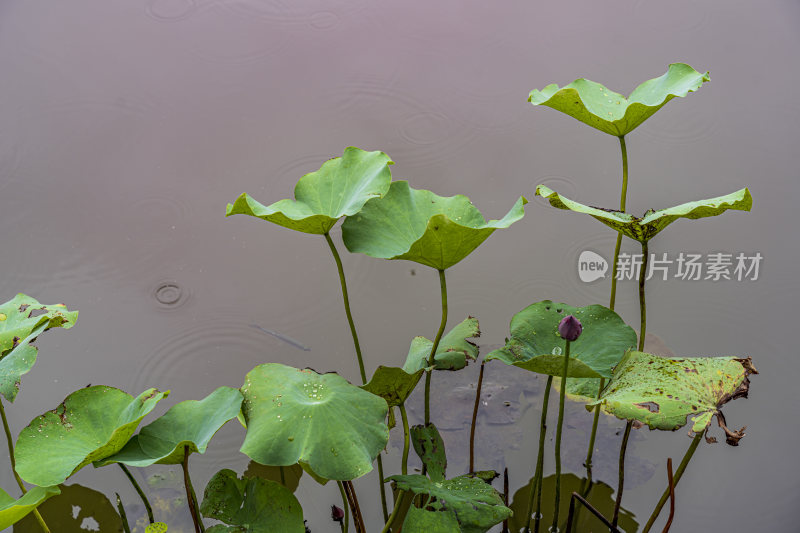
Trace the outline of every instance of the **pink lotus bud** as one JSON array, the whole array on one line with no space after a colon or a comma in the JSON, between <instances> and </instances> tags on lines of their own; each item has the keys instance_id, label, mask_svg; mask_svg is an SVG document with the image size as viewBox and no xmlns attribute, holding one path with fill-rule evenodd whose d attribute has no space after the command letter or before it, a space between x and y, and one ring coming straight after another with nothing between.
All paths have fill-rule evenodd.
<instances>
[{"instance_id":1,"label":"pink lotus bud","mask_svg":"<svg viewBox=\"0 0 800 533\"><path fill-rule=\"evenodd\" d=\"M580 335L582 331L582 325L580 321L572 315L568 315L561 320L558 327L558 331L561 337L569 341L575 341Z\"/></svg>"}]
</instances>

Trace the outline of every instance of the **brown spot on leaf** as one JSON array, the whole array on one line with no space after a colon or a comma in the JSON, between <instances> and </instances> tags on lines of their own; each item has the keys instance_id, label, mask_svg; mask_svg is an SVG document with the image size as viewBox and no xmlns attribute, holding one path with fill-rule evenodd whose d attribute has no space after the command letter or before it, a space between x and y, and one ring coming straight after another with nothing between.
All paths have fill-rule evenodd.
<instances>
[{"instance_id":1,"label":"brown spot on leaf","mask_svg":"<svg viewBox=\"0 0 800 533\"><path fill-rule=\"evenodd\" d=\"M658 404L654 402L643 402L633 404L639 407L648 409L651 413L658 413L660 408Z\"/></svg>"}]
</instances>

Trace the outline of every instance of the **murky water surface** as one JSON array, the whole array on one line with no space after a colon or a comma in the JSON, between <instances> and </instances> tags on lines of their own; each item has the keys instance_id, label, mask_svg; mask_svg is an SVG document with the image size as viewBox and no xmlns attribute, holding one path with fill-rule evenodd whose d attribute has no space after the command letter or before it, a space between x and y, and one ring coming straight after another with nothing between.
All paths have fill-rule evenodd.
<instances>
[{"instance_id":1,"label":"murky water surface","mask_svg":"<svg viewBox=\"0 0 800 533\"><path fill-rule=\"evenodd\" d=\"M246 217L223 218L225 205L245 190L266 204L290 196L295 181L350 145L387 152L396 163L392 175L444 195L467 194L488 217L500 217L521 193L531 198L539 182L593 205L616 205L621 169L617 141L550 109L527 105L528 91L583 76L625 93L677 60L711 71L713 81L685 99L676 99L628 137L631 179L627 206L635 213L750 187L755 200L752 213L733 212L700 222L679 221L650 244L653 252L761 253L764 257L758 281L652 281L648 286L649 327L675 355L751 355L761 374L752 378L751 397L726 406L729 425L748 428L739 448L702 444L680 485L674 531L797 531L796 498L800 484L795 390L800 368L794 337L800 288L797 204L800 192L795 150L800 134L800 107L793 92L800 79L796 55L800 41L800 6L795 2L570 2L388 1L174 0L39 3L7 0L0 5L0 218L3 227L0 286L3 301L22 291L48 303L64 302L81 312L77 328L43 336L39 361L8 412L14 432L86 383L112 385L135 394L151 386L173 391L166 404L203 397L219 385L240 386L247 371L263 361L308 366L359 380L333 262L322 238L296 233ZM577 256L586 248L610 257L616 235L592 219L548 208L539 199L528 204L526 219L495 235L449 274L451 325L470 314L480 318L483 348L502 344L512 315L534 301L550 298L576 305L608 302L609 281L582 283L576 273ZM355 316L370 373L379 363L401 365L412 336L433 336L439 321L437 273L414 264L343 254ZM477 429L477 468L509 468L511 495L524 489L533 473L543 378L489 363ZM667 456L679 461L690 441L684 431L668 434L637 430L631 440L624 506L629 520L644 521L665 484ZM467 469L467 441L477 365L459 373L437 373L433 419L443 431L453 475ZM177 469L155 466L138 473L173 531L190 531ZM207 454L192 456L195 485L201 488L217 469L245 470L248 459L237 452L244 432L232 421L214 438ZM623 422L604 417L599 430L595 472L603 499L616 488L616 459ZM328 506L341 503L335 487L321 488L305 477L297 490L312 531L334 531ZM109 468L83 470L69 482L124 497L133 522L144 514L121 471ZM565 468L580 478L591 419L580 404L571 403L565 427ZM371 532L381 524L374 472L356 483ZM638 324L635 282L620 282L617 309L629 323ZM402 436L394 429L385 462L387 473L398 471ZM90 529L91 497L74 516L76 532ZM421 397L409 402L412 424L421 420ZM2 467L0 481L7 490L15 487L7 467ZM548 445L547 474L554 469Z\"/></svg>"}]
</instances>

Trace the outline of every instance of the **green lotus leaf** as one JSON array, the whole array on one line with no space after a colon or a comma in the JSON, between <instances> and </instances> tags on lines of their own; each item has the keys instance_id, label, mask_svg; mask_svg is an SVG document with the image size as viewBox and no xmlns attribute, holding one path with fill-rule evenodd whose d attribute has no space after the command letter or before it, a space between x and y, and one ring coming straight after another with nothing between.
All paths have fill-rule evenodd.
<instances>
[{"instance_id":1,"label":"green lotus leaf","mask_svg":"<svg viewBox=\"0 0 800 533\"><path fill-rule=\"evenodd\" d=\"M441 338L434 359L434 370L458 370L465 367L469 359L476 360L480 348L466 339L479 337L480 333L478 320L473 317L469 317L457 325ZM418 336L413 339L403 368L405 372L409 373L428 368L428 359L434 342L424 337Z\"/></svg>"},{"instance_id":2,"label":"green lotus leaf","mask_svg":"<svg viewBox=\"0 0 800 533\"><path fill-rule=\"evenodd\" d=\"M392 367L388 367L381 365L376 370L371 380L366 384L360 387L361 388L384 399L390 407L395 407L403 404L413 391L425 370L420 369L412 373L408 373L400 368Z\"/></svg>"},{"instance_id":3,"label":"green lotus leaf","mask_svg":"<svg viewBox=\"0 0 800 533\"><path fill-rule=\"evenodd\" d=\"M283 199L267 207L243 193L233 204L228 204L226 216L241 214L253 216L301 232L315 234L326 234L341 217L358 213L369 199L383 196L389 188L391 177L389 165L394 164L384 152L367 152L355 147L347 147L342 157L327 160L318 171L307 174L300 178L294 190L295 200Z\"/></svg>"},{"instance_id":4,"label":"green lotus leaf","mask_svg":"<svg viewBox=\"0 0 800 533\"><path fill-rule=\"evenodd\" d=\"M18 499L13 498L0 488L0 530L7 528L21 520L47 499L53 496L60 494L60 490L57 486L41 487L36 486L32 488Z\"/></svg>"},{"instance_id":5,"label":"green lotus leaf","mask_svg":"<svg viewBox=\"0 0 800 533\"><path fill-rule=\"evenodd\" d=\"M451 267L466 257L497 229L506 228L523 217L526 199L521 197L503 219L486 221L481 213L466 196L441 197L429 191L412 189L406 181L394 181L391 185L386 196L368 201L357 215L347 217L342 226L343 239L348 250L383 259L406 259L441 270Z\"/></svg>"},{"instance_id":6,"label":"green lotus leaf","mask_svg":"<svg viewBox=\"0 0 800 533\"><path fill-rule=\"evenodd\" d=\"M143 467L155 464L179 464L184 461L185 447L189 448L190 453L204 453L210 440L219 429L227 422L238 415L243 399L238 389L221 386L204 399L199 401L192 400L181 402L171 407L164 415L141 429L137 435L133 436L119 452L96 462L94 466L103 466L113 463L122 463L130 466Z\"/></svg>"},{"instance_id":7,"label":"green lotus leaf","mask_svg":"<svg viewBox=\"0 0 800 533\"><path fill-rule=\"evenodd\" d=\"M432 497L425 506L437 511L450 511L455 514L462 531L485 531L509 517L513 513L510 509L504 506L501 497L490 485L479 479L467 476L460 476L449 480L439 481L434 481L423 475L396 475L388 478L396 483L397 488L404 490L409 490L417 494L426 494Z\"/></svg>"},{"instance_id":8,"label":"green lotus leaf","mask_svg":"<svg viewBox=\"0 0 800 533\"><path fill-rule=\"evenodd\" d=\"M429 477L434 481L444 481L447 463L444 443L436 427L431 423L427 425L415 425L410 430L410 437L415 451L426 467Z\"/></svg>"},{"instance_id":9,"label":"green lotus leaf","mask_svg":"<svg viewBox=\"0 0 800 533\"><path fill-rule=\"evenodd\" d=\"M731 357L669 358L631 350L618 364L611 380L600 397L593 404L602 403L605 409L619 418L639 421L648 425L651 429L675 430L691 422L691 430L696 433L704 431L709 425L714 415L719 415L718 420L725 431L730 445L744 434L737 435L726 428L720 410L721 406L731 400L741 397L747 397L750 373L757 373L750 360Z\"/></svg>"},{"instance_id":10,"label":"green lotus leaf","mask_svg":"<svg viewBox=\"0 0 800 533\"><path fill-rule=\"evenodd\" d=\"M278 483L260 478L247 478L239 479L234 471L223 469L215 474L206 486L200 512L206 517L222 521L232 527L223 526L216 531L232 531L254 533L304 533L305 529L301 504L289 490Z\"/></svg>"},{"instance_id":11,"label":"green lotus leaf","mask_svg":"<svg viewBox=\"0 0 800 533\"><path fill-rule=\"evenodd\" d=\"M298 463L287 467L262 465L252 460L248 465L247 469L243 472L242 477L247 478L256 477L276 482L284 486L294 493L298 487L304 471Z\"/></svg>"},{"instance_id":12,"label":"green lotus leaf","mask_svg":"<svg viewBox=\"0 0 800 533\"><path fill-rule=\"evenodd\" d=\"M74 325L78 315L78 311L68 311L64 304L46 305L40 304L37 300L19 293L16 297L0 306L0 392L8 401L13 402L18 392L22 375L28 372L36 361L38 349L30 344L44 331L58 327L69 329Z\"/></svg>"},{"instance_id":13,"label":"green lotus leaf","mask_svg":"<svg viewBox=\"0 0 800 533\"><path fill-rule=\"evenodd\" d=\"M169 394L153 388L145 391L136 398L116 388L104 386L94 386L81 389L72 393L55 409L36 418L20 432L15 448L17 471L22 478L30 483L41 486L58 485L83 467L95 461L99 461L120 451L132 436L142 418L152 410L158 402Z\"/></svg>"},{"instance_id":14,"label":"green lotus leaf","mask_svg":"<svg viewBox=\"0 0 800 533\"><path fill-rule=\"evenodd\" d=\"M249 372L241 389L244 397L243 412L247 426L247 432L241 451L257 462L265 465L286 466L301 462L306 463L314 473L326 479L349 480L362 476L372 469L372 462L388 441L388 430L385 421L389 407L385 400L349 383L337 374L320 374L310 369L298 369L275 363L259 365Z\"/></svg>"},{"instance_id":15,"label":"green lotus leaf","mask_svg":"<svg viewBox=\"0 0 800 533\"><path fill-rule=\"evenodd\" d=\"M408 509L405 520L402 525L402 531L406 533L451 533L455 531L461 531L458 521L455 515L452 511L430 511L419 508L412 505Z\"/></svg>"},{"instance_id":16,"label":"green lotus leaf","mask_svg":"<svg viewBox=\"0 0 800 533\"><path fill-rule=\"evenodd\" d=\"M562 196L543 185L538 185L536 194L549 200L550 204L556 208L588 214L599 221L631 238L640 242L647 242L667 226L679 218L696 219L716 216L728 210L750 211L752 204L752 197L748 189L744 188L730 194L714 198L684 203L673 207L656 211L652 210L647 211L641 218L619 211L589 206L574 201Z\"/></svg>"},{"instance_id":17,"label":"green lotus leaf","mask_svg":"<svg viewBox=\"0 0 800 533\"><path fill-rule=\"evenodd\" d=\"M168 530L168 525L163 522L155 522L148 525L145 530L145 533L166 533Z\"/></svg>"},{"instance_id":18,"label":"green lotus leaf","mask_svg":"<svg viewBox=\"0 0 800 533\"><path fill-rule=\"evenodd\" d=\"M574 315L582 324L583 330L579 338L571 343L571 350L567 376L574 378L611 378L612 370L628 349L636 345L637 337L635 331L624 323L614 311L600 305L577 307L545 300L531 305L514 315L510 327L511 337L503 348L493 351L485 357L486 361L497 359L508 365L513 365L537 373L559 376L563 373L565 340L558 334L558 324L565 316Z\"/></svg>"},{"instance_id":19,"label":"green lotus leaf","mask_svg":"<svg viewBox=\"0 0 800 533\"><path fill-rule=\"evenodd\" d=\"M657 78L651 79L638 86L627 98L610 90L598 83L581 78L561 88L556 84L547 85L543 90L531 90L528 101L534 105L544 105L562 112L584 123L611 135L622 136L632 131L674 97L684 97L690 92L696 91L705 82L710 80L708 72L701 74L687 64L681 63L670 64L667 73Z\"/></svg>"}]
</instances>

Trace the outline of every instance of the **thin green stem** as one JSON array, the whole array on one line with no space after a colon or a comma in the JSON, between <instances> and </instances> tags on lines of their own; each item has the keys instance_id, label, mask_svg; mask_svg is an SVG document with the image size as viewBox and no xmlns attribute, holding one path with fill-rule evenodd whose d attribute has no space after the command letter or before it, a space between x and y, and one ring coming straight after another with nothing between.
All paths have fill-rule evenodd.
<instances>
[{"instance_id":1,"label":"thin green stem","mask_svg":"<svg viewBox=\"0 0 800 533\"><path fill-rule=\"evenodd\" d=\"M590 486L592 482L592 463L593 451L595 443L600 411L600 405L598 404L594 409L593 423L590 436L589 446L585 463L587 474L587 486ZM597 397L599 398L602 391L605 385L605 378L601 378L600 381Z\"/></svg>"},{"instance_id":2,"label":"thin green stem","mask_svg":"<svg viewBox=\"0 0 800 533\"><path fill-rule=\"evenodd\" d=\"M9 457L13 475L23 495L27 493L27 490L22 480L16 471L16 466L13 442L9 425L7 419L2 400L0 397L0 415L5 433L9 452ZM46 533L50 533L50 530L42 516L36 508L33 511L34 516L42 530Z\"/></svg>"},{"instance_id":3,"label":"thin green stem","mask_svg":"<svg viewBox=\"0 0 800 533\"><path fill-rule=\"evenodd\" d=\"M447 291L445 273L445 269L439 269L439 271L442 311L442 317L439 329L435 338L428 360L428 367L434 366L435 356L437 350L447 322L448 314ZM426 371L425 392L425 425L430 424L430 399L431 377L431 370Z\"/></svg>"},{"instance_id":4,"label":"thin green stem","mask_svg":"<svg viewBox=\"0 0 800 533\"><path fill-rule=\"evenodd\" d=\"M548 376L544 395L540 425L539 442L537 461L536 467L526 514L528 518L526 528L526 533L530 533L530 525L532 517L531 511L533 506L535 495L536 499L534 530L538 532L540 520L541 500L541 486L543 474L544 444L546 433L546 426L549 397L553 380L552 376Z\"/></svg>"},{"instance_id":5,"label":"thin green stem","mask_svg":"<svg viewBox=\"0 0 800 533\"><path fill-rule=\"evenodd\" d=\"M145 494L129 470L125 465L121 463L117 463L131 483L142 501L145 507L148 517L149 521L151 524L155 522L153 513L152 508Z\"/></svg>"},{"instance_id":6,"label":"thin green stem","mask_svg":"<svg viewBox=\"0 0 800 533\"><path fill-rule=\"evenodd\" d=\"M704 432L698 432L694 438L673 476L673 489L676 487L688 465L688 464L699 444ZM644 528L642 533L648 533L652 527L670 495L670 490L668 486L656 506Z\"/></svg>"},{"instance_id":7,"label":"thin green stem","mask_svg":"<svg viewBox=\"0 0 800 533\"><path fill-rule=\"evenodd\" d=\"M398 492L394 506L391 514L389 518L386 522L384 528L382 529L382 533L388 533L401 507L402 502L405 495L405 492L401 490Z\"/></svg>"},{"instance_id":8,"label":"thin green stem","mask_svg":"<svg viewBox=\"0 0 800 533\"><path fill-rule=\"evenodd\" d=\"M622 159L622 182L620 202L620 206L619 210L624 212L626 208L626 201L628 182L628 161L626 144L624 135L619 137ZM622 237L622 233L619 232L617 238L613 260L612 269L612 282L609 309L615 310L615 304L617 279L617 267L618 259L621 247Z\"/></svg>"},{"instance_id":9,"label":"thin green stem","mask_svg":"<svg viewBox=\"0 0 800 533\"><path fill-rule=\"evenodd\" d=\"M349 531L349 525L350 513L349 506L343 485L341 481L336 481L339 488L342 500L344 513L344 523L342 526L342 531L345 533Z\"/></svg>"},{"instance_id":10,"label":"thin green stem","mask_svg":"<svg viewBox=\"0 0 800 533\"><path fill-rule=\"evenodd\" d=\"M408 460L410 445L410 437L408 420L406 411L403 402L399 406L402 420L404 436L404 442L402 458L401 469L402 475L407 475L408 471Z\"/></svg>"},{"instance_id":11,"label":"thin green stem","mask_svg":"<svg viewBox=\"0 0 800 533\"><path fill-rule=\"evenodd\" d=\"M639 293L640 315L640 326L638 350L643 352L646 335L646 312L645 289L645 284L647 275L648 259L649 254L648 249L648 242L644 241L642 244L642 261L639 273Z\"/></svg>"},{"instance_id":12,"label":"thin green stem","mask_svg":"<svg viewBox=\"0 0 800 533\"><path fill-rule=\"evenodd\" d=\"M334 257L337 266L341 287L345 310L352 336L358 360L359 368L362 380L362 383L366 384L367 380L363 359L357 334L351 312L347 287L345 277L341 260L337 250L329 233L325 232L324 236Z\"/></svg>"},{"instance_id":13,"label":"thin green stem","mask_svg":"<svg viewBox=\"0 0 800 533\"><path fill-rule=\"evenodd\" d=\"M561 441L563 424L566 388L570 354L570 341L567 339L565 348L564 361L561 378L559 401L559 409L557 427L555 441L555 473L556 477L555 482L554 511L551 530L556 531L558 526L558 522L560 499L561 461Z\"/></svg>"},{"instance_id":14,"label":"thin green stem","mask_svg":"<svg viewBox=\"0 0 800 533\"><path fill-rule=\"evenodd\" d=\"M480 395L481 391L485 365L485 361L482 361L480 368L479 376L477 385L470 432L469 451L469 472L474 473L474 449L475 429L480 400Z\"/></svg>"},{"instance_id":15,"label":"thin green stem","mask_svg":"<svg viewBox=\"0 0 800 533\"><path fill-rule=\"evenodd\" d=\"M379 480L379 487L382 509L384 521L388 520L387 501L385 493L384 475L384 471L382 461L380 454L377 457L377 461Z\"/></svg>"},{"instance_id":16,"label":"thin green stem","mask_svg":"<svg viewBox=\"0 0 800 533\"><path fill-rule=\"evenodd\" d=\"M189 475L188 462L190 454L189 446L184 446L184 458L182 464L185 488L187 496L187 501L194 525L195 533L205 533L205 529L199 513L199 507L194 489Z\"/></svg>"},{"instance_id":17,"label":"thin green stem","mask_svg":"<svg viewBox=\"0 0 800 533\"><path fill-rule=\"evenodd\" d=\"M118 511L120 515L123 529L124 533L131 533L130 527L128 521L125 509L123 505L119 494L115 492Z\"/></svg>"},{"instance_id":18,"label":"thin green stem","mask_svg":"<svg viewBox=\"0 0 800 533\"><path fill-rule=\"evenodd\" d=\"M281 483L282 485L286 486L286 484L284 468L283 466L279 466L279 470Z\"/></svg>"},{"instance_id":19,"label":"thin green stem","mask_svg":"<svg viewBox=\"0 0 800 533\"><path fill-rule=\"evenodd\" d=\"M613 513L612 522L613 527L617 527L623 493L624 483L624 468L627 445L633 422L629 420L626 425L620 449L619 458L619 469L618 486L615 504Z\"/></svg>"}]
</instances>

